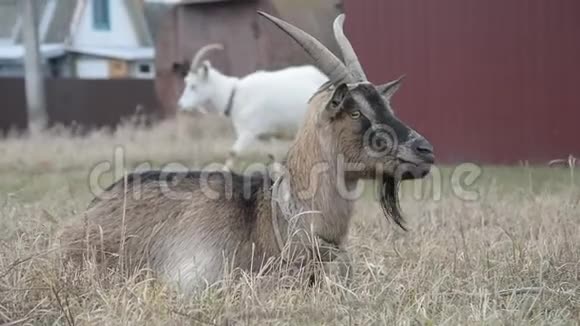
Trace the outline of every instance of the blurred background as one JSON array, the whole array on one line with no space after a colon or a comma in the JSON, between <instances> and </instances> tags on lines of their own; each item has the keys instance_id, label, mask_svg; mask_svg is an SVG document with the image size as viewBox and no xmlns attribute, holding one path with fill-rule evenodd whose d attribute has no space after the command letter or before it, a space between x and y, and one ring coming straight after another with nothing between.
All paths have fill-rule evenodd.
<instances>
[{"instance_id":1,"label":"blurred background","mask_svg":"<svg viewBox=\"0 0 580 326\"><path fill-rule=\"evenodd\" d=\"M452 0L180 0L0 0L0 93L3 100L0 111L0 130L5 134L14 130L26 130L32 122L70 126L83 130L115 126L137 114L149 124L176 118L176 103L183 89L183 77L195 52L208 43L223 43L226 50L212 55L211 63L227 75L243 76L259 69L274 69L311 62L302 50L268 22L256 15L256 10L263 10L295 24L318 38L333 51L337 50L331 32L333 18L342 11L347 15L346 30L371 80L379 84L406 74L405 85L393 101L397 114L434 143L439 162L452 163L467 161L490 164L516 164L523 161L544 164L552 160L580 154L580 93L576 89L580 82L580 2L573 0L498 0L476 1Z\"/></svg>"}]
</instances>

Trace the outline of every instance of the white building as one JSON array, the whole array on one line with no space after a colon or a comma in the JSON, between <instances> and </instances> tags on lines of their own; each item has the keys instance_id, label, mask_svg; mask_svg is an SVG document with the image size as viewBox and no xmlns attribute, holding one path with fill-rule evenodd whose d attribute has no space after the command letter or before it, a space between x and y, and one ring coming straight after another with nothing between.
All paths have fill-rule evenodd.
<instances>
[{"instance_id":1,"label":"white building","mask_svg":"<svg viewBox=\"0 0 580 326\"><path fill-rule=\"evenodd\" d=\"M90 79L126 78L141 78L150 79L154 77L154 52L152 39L144 14L143 2L139 0L39 0L39 36L42 44L41 51L44 60L46 75L56 77L72 77ZM23 61L21 0L0 0L0 76L23 76Z\"/></svg>"}]
</instances>

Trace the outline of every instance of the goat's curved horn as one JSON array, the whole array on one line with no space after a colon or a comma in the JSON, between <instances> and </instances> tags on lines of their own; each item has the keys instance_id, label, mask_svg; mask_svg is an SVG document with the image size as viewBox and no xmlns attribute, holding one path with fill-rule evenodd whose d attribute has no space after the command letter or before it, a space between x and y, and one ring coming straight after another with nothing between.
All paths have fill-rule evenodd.
<instances>
[{"instance_id":1,"label":"goat's curved horn","mask_svg":"<svg viewBox=\"0 0 580 326\"><path fill-rule=\"evenodd\" d=\"M210 52L216 50L223 50L224 46L221 44L214 43L216 44L210 44L206 45L199 50L194 56L191 63L191 70L195 70L199 65L202 59Z\"/></svg>"},{"instance_id":2,"label":"goat's curved horn","mask_svg":"<svg viewBox=\"0 0 580 326\"><path fill-rule=\"evenodd\" d=\"M344 81L345 82L352 82L352 77L343 62L315 38L302 30L280 19L258 10L258 14L259 14L269 20L286 33L300 45L314 60L319 68L326 74L333 83Z\"/></svg>"},{"instance_id":3,"label":"goat's curved horn","mask_svg":"<svg viewBox=\"0 0 580 326\"><path fill-rule=\"evenodd\" d=\"M346 36L345 36L343 28L345 19L345 14L340 14L335 20L333 25L335 37L338 44L340 48L347 68L350 73L356 81L367 81L367 78L358 58L350 42Z\"/></svg>"}]
</instances>

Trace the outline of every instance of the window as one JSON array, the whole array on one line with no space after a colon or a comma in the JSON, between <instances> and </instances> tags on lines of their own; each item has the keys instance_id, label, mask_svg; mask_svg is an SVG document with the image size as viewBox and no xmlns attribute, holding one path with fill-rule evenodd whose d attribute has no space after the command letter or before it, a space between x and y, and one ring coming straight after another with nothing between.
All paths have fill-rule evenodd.
<instances>
[{"instance_id":1,"label":"window","mask_svg":"<svg viewBox=\"0 0 580 326\"><path fill-rule=\"evenodd\" d=\"M151 68L150 65L146 64L140 64L139 67L139 72L142 74L149 74L151 72Z\"/></svg>"},{"instance_id":2,"label":"window","mask_svg":"<svg viewBox=\"0 0 580 326\"><path fill-rule=\"evenodd\" d=\"M136 62L134 67L134 76L135 78L146 79L150 79L154 78L155 75L154 68L153 64L149 62Z\"/></svg>"},{"instance_id":3,"label":"window","mask_svg":"<svg viewBox=\"0 0 580 326\"><path fill-rule=\"evenodd\" d=\"M99 30L110 30L110 15L109 0L92 0L93 8L93 25L94 29Z\"/></svg>"}]
</instances>

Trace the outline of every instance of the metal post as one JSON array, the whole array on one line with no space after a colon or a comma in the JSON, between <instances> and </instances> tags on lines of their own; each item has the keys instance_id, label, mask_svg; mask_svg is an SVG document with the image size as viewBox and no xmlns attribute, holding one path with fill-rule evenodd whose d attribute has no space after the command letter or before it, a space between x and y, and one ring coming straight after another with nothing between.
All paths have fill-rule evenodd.
<instances>
[{"instance_id":1,"label":"metal post","mask_svg":"<svg viewBox=\"0 0 580 326\"><path fill-rule=\"evenodd\" d=\"M47 120L45 97L43 68L38 35L38 19L37 0L22 0L23 10L23 22L24 36L25 56L24 60L25 64L25 75L26 95L28 115L29 122L39 125L41 128L46 126Z\"/></svg>"}]
</instances>

